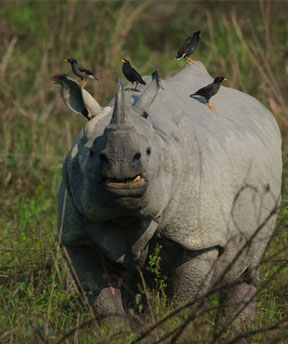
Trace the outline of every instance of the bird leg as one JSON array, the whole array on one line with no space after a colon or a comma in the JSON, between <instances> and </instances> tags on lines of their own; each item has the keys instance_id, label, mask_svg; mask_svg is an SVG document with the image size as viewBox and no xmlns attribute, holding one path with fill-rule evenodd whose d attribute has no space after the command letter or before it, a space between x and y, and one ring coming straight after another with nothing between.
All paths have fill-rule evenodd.
<instances>
[{"instance_id":1,"label":"bird leg","mask_svg":"<svg viewBox=\"0 0 288 344\"><path fill-rule=\"evenodd\" d=\"M132 91L132 87L134 83L133 81L131 86L130 84L130 86L129 89L124 90L127 91L129 92Z\"/></svg>"},{"instance_id":2,"label":"bird leg","mask_svg":"<svg viewBox=\"0 0 288 344\"><path fill-rule=\"evenodd\" d=\"M187 56L186 61L188 64L194 64L199 65L196 61L192 60L189 56L188 58Z\"/></svg>"},{"instance_id":3,"label":"bird leg","mask_svg":"<svg viewBox=\"0 0 288 344\"><path fill-rule=\"evenodd\" d=\"M84 80L83 84L81 86L82 89L84 89L87 82L87 80Z\"/></svg>"},{"instance_id":4,"label":"bird leg","mask_svg":"<svg viewBox=\"0 0 288 344\"><path fill-rule=\"evenodd\" d=\"M216 111L212 104L208 101L207 104L212 111L216 112Z\"/></svg>"},{"instance_id":5,"label":"bird leg","mask_svg":"<svg viewBox=\"0 0 288 344\"><path fill-rule=\"evenodd\" d=\"M185 59L187 63L187 64L191 64L191 61L190 63L188 59L189 59L186 55Z\"/></svg>"},{"instance_id":6,"label":"bird leg","mask_svg":"<svg viewBox=\"0 0 288 344\"><path fill-rule=\"evenodd\" d=\"M80 81L80 78L76 78L72 79L73 81L78 82Z\"/></svg>"},{"instance_id":7,"label":"bird leg","mask_svg":"<svg viewBox=\"0 0 288 344\"><path fill-rule=\"evenodd\" d=\"M136 85L134 89L135 91L138 85L138 82L136 80Z\"/></svg>"}]
</instances>

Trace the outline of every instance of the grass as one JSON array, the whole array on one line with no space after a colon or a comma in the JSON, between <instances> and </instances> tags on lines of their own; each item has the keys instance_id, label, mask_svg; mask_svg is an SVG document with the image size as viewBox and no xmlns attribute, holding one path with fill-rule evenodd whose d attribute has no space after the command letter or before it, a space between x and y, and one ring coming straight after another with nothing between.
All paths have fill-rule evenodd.
<instances>
[{"instance_id":1,"label":"grass","mask_svg":"<svg viewBox=\"0 0 288 344\"><path fill-rule=\"evenodd\" d=\"M66 57L75 57L99 76L101 82L89 83L87 89L104 105L113 95L118 77L121 73L121 58L128 58L142 74L150 74L157 67L162 78L167 78L181 69L186 64L172 59L186 35L201 28L202 40L193 58L201 60L213 76L224 74L229 80L229 85L253 95L271 109L283 133L283 159L287 161L287 145L288 119L286 99L287 85L287 3L275 1L246 2L245 7L239 2L160 2L146 1L138 2L122 1L90 2L71 1L54 3L26 1L1 2L0 11L1 20L0 29L0 214L0 343L129 343L147 328L169 314L170 306L159 290L139 293L137 303L140 328L114 335L109 323L99 326L91 318L72 281L56 238L57 191L60 183L62 162L76 136L85 123L85 119L69 113L57 96L49 81L50 76L60 72L70 73L70 67L61 61ZM227 330L215 341L222 343L242 342L249 343L285 343L288 334L287 315L288 306L287 285L288 166L284 165L282 205L275 232L263 261L260 273L264 288L259 288L256 316L245 338L235 339L239 334ZM213 295L208 304L211 311L189 323L178 342L212 343L216 301ZM154 342L183 324L190 317L190 311L185 310L170 318L142 342ZM149 293L150 311L143 307L146 302ZM67 339L60 339L73 329Z\"/></svg>"}]
</instances>

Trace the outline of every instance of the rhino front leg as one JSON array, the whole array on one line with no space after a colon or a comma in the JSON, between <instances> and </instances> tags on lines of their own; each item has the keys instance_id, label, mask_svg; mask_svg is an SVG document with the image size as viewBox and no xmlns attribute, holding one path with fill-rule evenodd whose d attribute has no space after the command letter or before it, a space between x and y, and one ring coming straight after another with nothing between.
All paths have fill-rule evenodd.
<instances>
[{"instance_id":1,"label":"rhino front leg","mask_svg":"<svg viewBox=\"0 0 288 344\"><path fill-rule=\"evenodd\" d=\"M106 258L102 257L96 247L92 246L86 232L85 222L82 216L76 207L70 194L62 182L59 193L59 200L58 204L59 208L58 214L58 234L60 242L63 244L67 260L69 264L70 270L77 285L80 291L87 296L90 303L99 315L107 315L112 313L117 314L121 317L125 315L122 304L119 281L121 277L110 274Z\"/></svg>"},{"instance_id":2,"label":"rhino front leg","mask_svg":"<svg viewBox=\"0 0 288 344\"><path fill-rule=\"evenodd\" d=\"M110 275L103 265L104 258L101 258L91 247L71 247L67 246L66 248L71 272L76 283L81 293L85 293L90 303L95 309L98 314L106 316L111 315L115 315L120 318L126 316L122 305L121 294L120 290L117 285L117 280Z\"/></svg>"},{"instance_id":3,"label":"rhino front leg","mask_svg":"<svg viewBox=\"0 0 288 344\"><path fill-rule=\"evenodd\" d=\"M233 286L229 287L229 286L224 289L220 296L220 308L223 318L222 323L225 327L225 323L230 324L228 323L233 322L233 326L236 328L249 325L253 319L255 311L256 299L256 288L253 282L249 283L243 281L239 281L239 283L235 282Z\"/></svg>"},{"instance_id":4,"label":"rhino front leg","mask_svg":"<svg viewBox=\"0 0 288 344\"><path fill-rule=\"evenodd\" d=\"M211 286L211 282L213 275L213 267L218 256L218 249L210 249L193 252L186 251L183 255L182 262L177 266L175 268L173 272L169 277L171 284L171 291L176 302L176 304L186 301L196 299L201 296L206 294Z\"/></svg>"}]
</instances>

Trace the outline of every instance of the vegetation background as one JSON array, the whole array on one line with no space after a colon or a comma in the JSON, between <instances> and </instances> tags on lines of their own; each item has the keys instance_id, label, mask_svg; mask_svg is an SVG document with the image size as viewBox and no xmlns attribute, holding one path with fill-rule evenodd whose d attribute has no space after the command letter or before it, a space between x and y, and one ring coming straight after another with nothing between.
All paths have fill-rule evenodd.
<instances>
[{"instance_id":1,"label":"vegetation background","mask_svg":"<svg viewBox=\"0 0 288 344\"><path fill-rule=\"evenodd\" d=\"M64 263L56 238L57 193L61 178L61 165L73 141L85 123L85 119L72 113L64 106L50 80L51 75L62 72L72 75L70 66L62 61L72 56L98 75L99 82L88 82L87 89L103 105L113 96L118 78L121 74L121 58L129 58L142 75L149 74L157 68L163 80L180 71L187 63L174 60L176 52L187 36L198 30L202 32L200 44L193 58L202 62L212 76L223 75L229 79L227 85L248 93L263 102L273 113L283 133L283 154L284 162L282 206L274 236L265 255L261 271L263 287L259 289L256 317L250 328L243 334L226 331L216 334L212 331L214 322L210 316L190 323L181 337L175 337L174 342L185 343L288 343L288 286L287 273L288 227L287 146L288 118L287 105L288 79L288 3L284 1L113 1L0 1L0 233L0 343L129 343L147 328L170 312L164 297L159 298L163 290L148 291L152 305L149 313L141 309L141 294L138 301L140 328L114 334L109 324L99 327L81 301ZM164 342L163 336L180 327L188 316L184 314L173 317L160 328L147 336L150 343ZM157 268L151 263L158 277ZM209 304L214 305L216 301L212 299Z\"/></svg>"}]
</instances>

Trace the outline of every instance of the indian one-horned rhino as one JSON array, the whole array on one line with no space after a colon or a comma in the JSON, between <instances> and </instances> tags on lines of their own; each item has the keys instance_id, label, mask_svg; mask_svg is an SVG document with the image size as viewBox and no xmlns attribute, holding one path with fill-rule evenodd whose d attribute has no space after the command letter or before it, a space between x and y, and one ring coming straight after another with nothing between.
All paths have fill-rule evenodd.
<instances>
[{"instance_id":1,"label":"indian one-horned rhino","mask_svg":"<svg viewBox=\"0 0 288 344\"><path fill-rule=\"evenodd\" d=\"M191 65L159 85L156 78L145 77L148 87L139 86L139 92L126 92L120 78L115 98L103 109L92 96L67 77L58 75L55 79L60 86L63 99L67 106L75 112L83 114L90 119L75 141L63 165L63 179L59 193L59 238L68 252L71 271L80 289L85 291L96 309L103 314L125 314L123 301L127 291L135 290L140 267L145 274L149 255L153 253L157 244L162 246L160 252L162 273L167 279L167 293L177 303L202 297L215 286L230 285L220 293L223 314L247 321L253 319L256 287L259 282L259 265L273 229L280 197L282 163L281 158L281 138L279 129L271 113L258 101L250 96L234 89L223 87L212 100L217 112L212 112L201 100L188 97L192 92L212 81L204 66Z\"/></svg>"}]
</instances>

